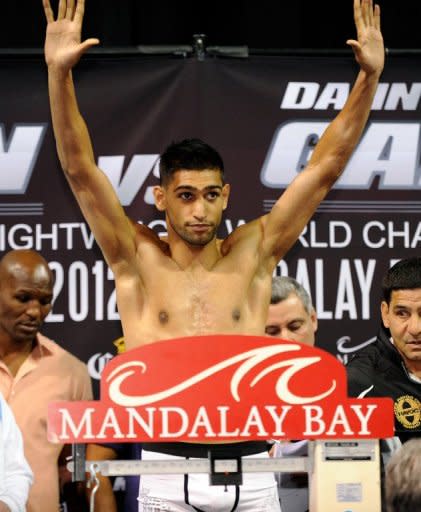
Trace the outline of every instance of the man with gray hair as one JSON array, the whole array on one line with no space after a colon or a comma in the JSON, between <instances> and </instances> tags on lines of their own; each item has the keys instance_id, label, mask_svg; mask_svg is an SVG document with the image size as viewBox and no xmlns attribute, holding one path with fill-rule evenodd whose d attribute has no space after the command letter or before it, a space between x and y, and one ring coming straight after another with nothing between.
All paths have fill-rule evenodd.
<instances>
[{"instance_id":1,"label":"man with gray hair","mask_svg":"<svg viewBox=\"0 0 421 512\"><path fill-rule=\"evenodd\" d=\"M317 316L311 300L310 296L303 286L294 279L290 277L272 277L272 285L271 302L269 308L265 331L267 335L284 339L296 341L314 346L315 340L315 333L317 330Z\"/></svg>"},{"instance_id":2,"label":"man with gray hair","mask_svg":"<svg viewBox=\"0 0 421 512\"><path fill-rule=\"evenodd\" d=\"M265 331L267 335L287 340L295 341L313 346L315 342L315 334L318 326L316 313L310 295L301 284L291 277L272 277L271 302L269 308ZM309 508L308 483L308 476L304 473L281 473L277 475L279 497L283 512L307 512ZM307 455L307 440L292 442L276 443L270 452L276 457Z\"/></svg>"},{"instance_id":3,"label":"man with gray hair","mask_svg":"<svg viewBox=\"0 0 421 512\"><path fill-rule=\"evenodd\" d=\"M421 482L420 478L421 470L421 438L413 438L407 442L393 454L386 468L386 498L387 512L412 512L421 510Z\"/></svg>"}]
</instances>

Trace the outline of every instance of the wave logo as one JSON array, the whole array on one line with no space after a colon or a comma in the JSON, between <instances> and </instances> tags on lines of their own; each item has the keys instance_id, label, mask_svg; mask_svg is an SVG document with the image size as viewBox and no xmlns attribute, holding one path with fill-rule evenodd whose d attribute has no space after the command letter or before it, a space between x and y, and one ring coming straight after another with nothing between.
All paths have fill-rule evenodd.
<instances>
[{"instance_id":1,"label":"wave logo","mask_svg":"<svg viewBox=\"0 0 421 512\"><path fill-rule=\"evenodd\" d=\"M184 378L180 376L146 393L139 394L139 386L135 390L129 385L135 382L137 387L143 381L147 387L148 375L154 372L154 364L150 365L143 359L127 361L107 370L107 374L104 378L110 399L116 404L126 407L137 407L144 406L172 398L179 394L187 393L201 385L205 386L209 385L207 381L215 382L220 380L224 382L225 398L231 402L240 402L240 394L247 396L259 382L275 373L273 378L275 395L277 399L290 404L299 405L311 403L327 398L336 390L337 382L333 377L324 382L315 392L309 393L295 384L301 380L306 380L307 370L311 366L311 373L318 374L317 366L322 362L320 356L300 353L303 348L298 344L285 343L268 346L263 346L244 351L218 360L204 368L193 370L186 373Z\"/></svg>"}]
</instances>

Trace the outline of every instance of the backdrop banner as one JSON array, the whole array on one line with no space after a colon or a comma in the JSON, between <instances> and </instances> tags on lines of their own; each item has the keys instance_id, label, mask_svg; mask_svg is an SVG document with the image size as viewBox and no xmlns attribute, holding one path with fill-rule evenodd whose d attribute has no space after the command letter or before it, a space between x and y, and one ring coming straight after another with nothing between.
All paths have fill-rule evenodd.
<instances>
[{"instance_id":1,"label":"backdrop banner","mask_svg":"<svg viewBox=\"0 0 421 512\"><path fill-rule=\"evenodd\" d=\"M109 177L129 216L163 234L166 230L164 219L153 206L152 187L158 183L157 158L169 142L188 137L200 137L217 148L223 157L233 193L218 235L225 238L236 226L267 213L289 183L303 169L322 131L343 106L358 71L351 53L348 57L251 57L247 59L210 58L200 61L192 58L86 55L74 72L80 107L89 127L98 164ZM275 272L296 278L310 291L319 319L317 344L345 363L353 352L373 341L379 326L380 282L385 270L399 258L418 255L421 239L420 165L419 160L421 73L418 56L388 58L367 128L344 173ZM96 383L106 362L113 357L122 334L116 304L113 278L72 195L58 163L49 112L46 68L41 56L1 56L0 75L0 253L17 248L33 248L44 254L56 275L54 308L42 331L89 364L90 375Z\"/></svg>"}]
</instances>

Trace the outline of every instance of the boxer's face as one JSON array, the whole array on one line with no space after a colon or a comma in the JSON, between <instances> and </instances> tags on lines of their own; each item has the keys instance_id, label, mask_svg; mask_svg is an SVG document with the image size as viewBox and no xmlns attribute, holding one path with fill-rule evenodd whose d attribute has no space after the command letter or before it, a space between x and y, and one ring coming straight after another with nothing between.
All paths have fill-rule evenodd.
<instances>
[{"instance_id":1,"label":"boxer's face","mask_svg":"<svg viewBox=\"0 0 421 512\"><path fill-rule=\"evenodd\" d=\"M163 187L155 187L155 198L158 209L165 212L169 231L173 230L182 240L193 246L204 246L214 239L222 218L222 214L228 204L229 185L223 184L221 174L218 170L180 170L175 173L167 185Z\"/></svg>"}]
</instances>

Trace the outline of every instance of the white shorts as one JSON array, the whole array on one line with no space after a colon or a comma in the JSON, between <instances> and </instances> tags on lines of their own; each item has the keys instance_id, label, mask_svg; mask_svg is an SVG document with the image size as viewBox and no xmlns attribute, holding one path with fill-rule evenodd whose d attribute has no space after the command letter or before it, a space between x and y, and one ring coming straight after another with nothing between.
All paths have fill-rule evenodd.
<instances>
[{"instance_id":1,"label":"white shorts","mask_svg":"<svg viewBox=\"0 0 421 512\"><path fill-rule=\"evenodd\" d=\"M276 481L273 473L243 473L243 484L239 486L209 486L209 475L205 474L173 475L142 475L140 480L139 507L139 512L153 512L163 510L174 512L192 512L196 511L211 512L275 512L281 512ZM142 450L142 460L182 460L186 458ZM267 452L249 455L242 458L264 458L269 457ZM234 506L238 497L238 505ZM236 493L240 493L237 498Z\"/></svg>"}]
</instances>

